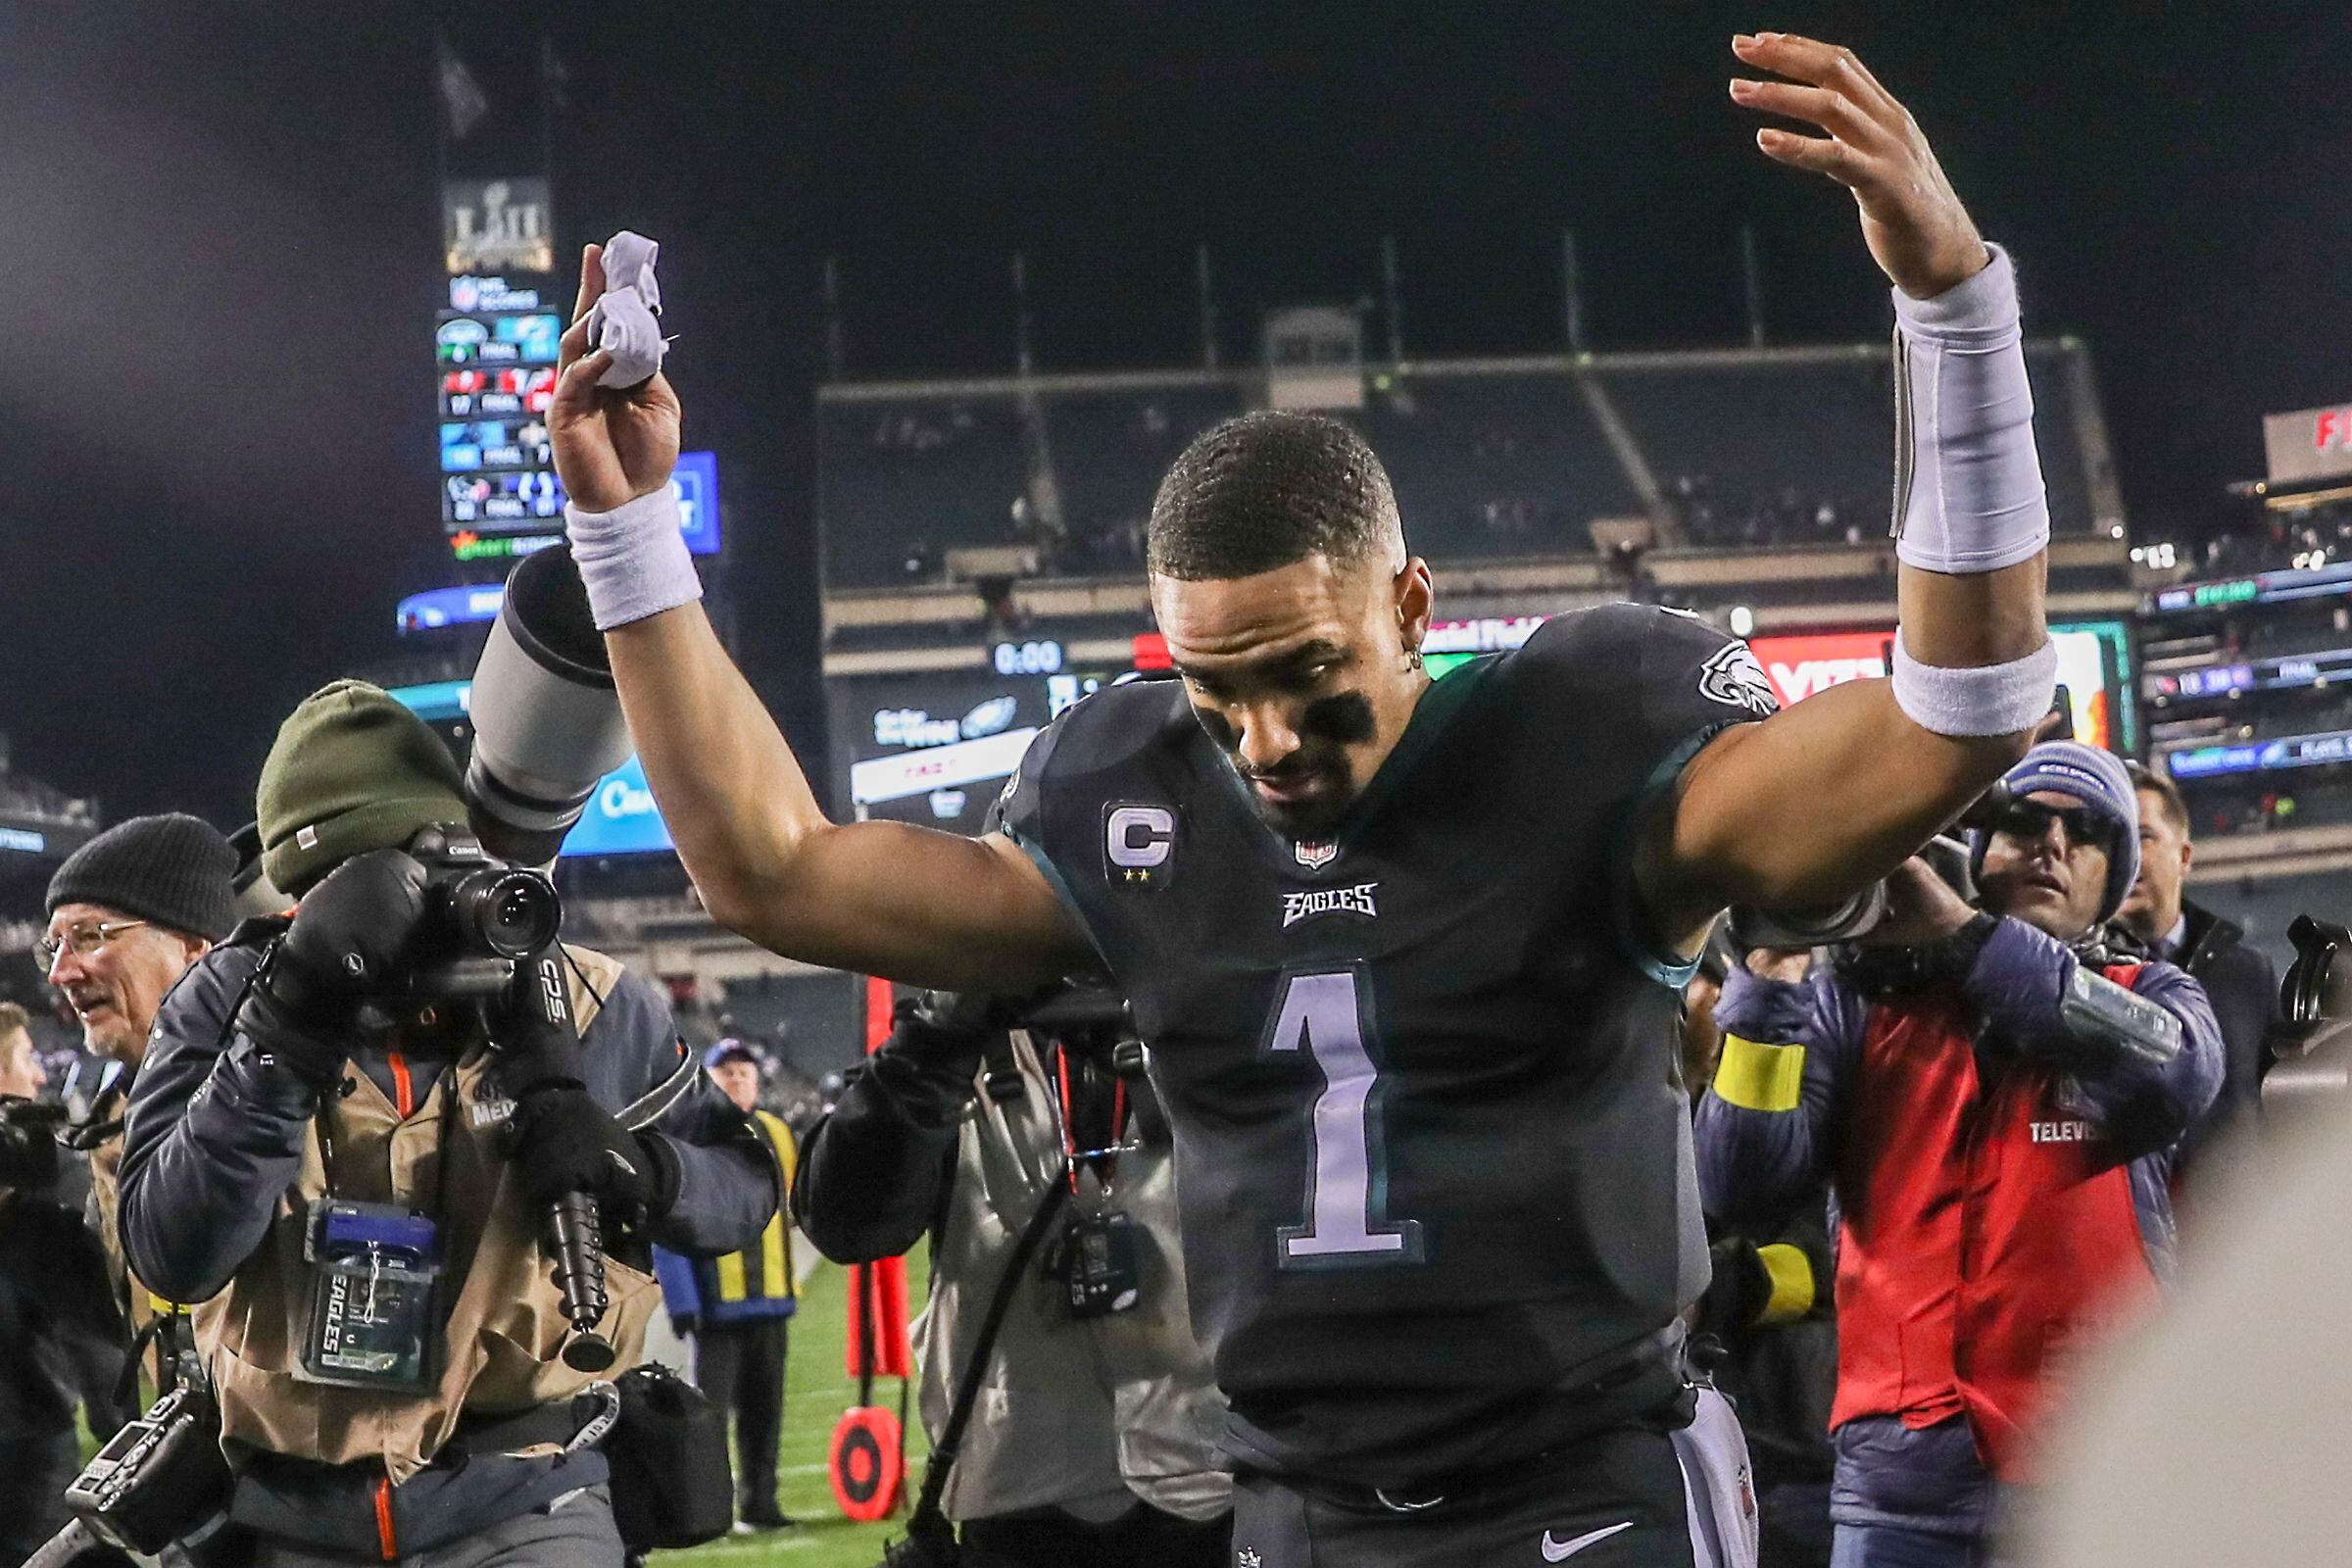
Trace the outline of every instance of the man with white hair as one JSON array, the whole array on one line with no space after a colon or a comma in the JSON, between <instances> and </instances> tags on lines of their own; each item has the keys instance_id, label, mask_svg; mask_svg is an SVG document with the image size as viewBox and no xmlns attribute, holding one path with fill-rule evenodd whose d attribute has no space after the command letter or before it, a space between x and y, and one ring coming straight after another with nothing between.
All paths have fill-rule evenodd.
<instances>
[{"instance_id":1,"label":"man with white hair","mask_svg":"<svg viewBox=\"0 0 2352 1568\"><path fill-rule=\"evenodd\" d=\"M122 1304L133 1329L144 1332L160 1315L176 1316L174 1307L132 1279L121 1240L117 1191L123 1145L121 1116L165 996L235 924L231 882L237 859L225 837L196 816L174 813L128 818L92 839L62 863L46 890L48 924L35 949L51 984L64 996L82 1027L84 1049L122 1066L94 1101L78 1145L87 1145L93 1208ZM158 1358L153 1369L162 1377L166 1360Z\"/></svg>"}]
</instances>

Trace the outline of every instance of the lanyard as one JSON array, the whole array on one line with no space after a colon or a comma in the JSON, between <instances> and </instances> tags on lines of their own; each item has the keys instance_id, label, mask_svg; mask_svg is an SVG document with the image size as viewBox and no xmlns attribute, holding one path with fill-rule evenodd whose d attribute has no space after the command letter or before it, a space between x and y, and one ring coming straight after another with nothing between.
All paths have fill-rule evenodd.
<instances>
[{"instance_id":1,"label":"lanyard","mask_svg":"<svg viewBox=\"0 0 2352 1568\"><path fill-rule=\"evenodd\" d=\"M1068 1050L1056 1042L1055 1054L1060 1111L1060 1129L1068 1180L1073 1196L1078 1192L1078 1162L1082 1159L1100 1160L1097 1170L1106 1191L1113 1176L1118 1154L1122 1152L1127 1113L1125 1080L1114 1077L1110 1135L1105 1147L1082 1150L1076 1146Z\"/></svg>"}]
</instances>

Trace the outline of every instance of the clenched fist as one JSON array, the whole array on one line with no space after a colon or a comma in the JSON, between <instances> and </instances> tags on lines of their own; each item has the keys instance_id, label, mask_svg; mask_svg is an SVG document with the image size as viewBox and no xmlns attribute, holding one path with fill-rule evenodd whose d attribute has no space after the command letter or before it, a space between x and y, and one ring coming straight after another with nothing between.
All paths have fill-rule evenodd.
<instances>
[{"instance_id":1,"label":"clenched fist","mask_svg":"<svg viewBox=\"0 0 2352 1568\"><path fill-rule=\"evenodd\" d=\"M580 286L573 321L562 339L559 383L547 417L557 470L569 500L584 512L605 513L667 484L680 449L681 406L665 375L658 373L639 385L621 390L598 385L612 357L602 349L590 352L586 318L606 286L601 247L591 244L583 252Z\"/></svg>"}]
</instances>

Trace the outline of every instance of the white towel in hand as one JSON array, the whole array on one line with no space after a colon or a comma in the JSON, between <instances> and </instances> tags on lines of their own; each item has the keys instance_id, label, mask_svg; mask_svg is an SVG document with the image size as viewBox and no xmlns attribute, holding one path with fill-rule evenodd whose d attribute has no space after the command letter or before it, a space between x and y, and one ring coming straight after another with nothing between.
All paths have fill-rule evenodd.
<instances>
[{"instance_id":1,"label":"white towel in hand","mask_svg":"<svg viewBox=\"0 0 2352 1568\"><path fill-rule=\"evenodd\" d=\"M661 333L659 319L661 300L655 270L659 244L633 232L621 230L604 247L602 259L607 289L590 311L589 341L612 355L612 364L600 378L599 385L623 389L642 383L660 370L666 344Z\"/></svg>"}]
</instances>

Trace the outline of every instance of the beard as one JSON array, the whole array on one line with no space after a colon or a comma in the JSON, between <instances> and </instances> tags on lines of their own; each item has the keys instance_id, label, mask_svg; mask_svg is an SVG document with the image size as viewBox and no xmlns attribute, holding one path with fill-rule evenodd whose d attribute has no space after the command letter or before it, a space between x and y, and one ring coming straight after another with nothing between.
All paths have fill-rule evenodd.
<instances>
[{"instance_id":1,"label":"beard","mask_svg":"<svg viewBox=\"0 0 2352 1568\"><path fill-rule=\"evenodd\" d=\"M92 1054L135 1066L143 1054L146 1037L118 1012L111 1012L104 1022L84 1023L82 1031L84 1049Z\"/></svg>"}]
</instances>

